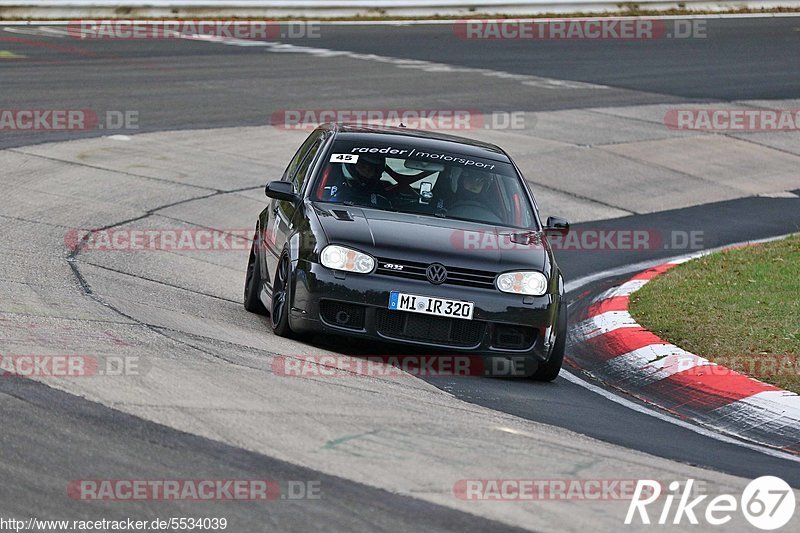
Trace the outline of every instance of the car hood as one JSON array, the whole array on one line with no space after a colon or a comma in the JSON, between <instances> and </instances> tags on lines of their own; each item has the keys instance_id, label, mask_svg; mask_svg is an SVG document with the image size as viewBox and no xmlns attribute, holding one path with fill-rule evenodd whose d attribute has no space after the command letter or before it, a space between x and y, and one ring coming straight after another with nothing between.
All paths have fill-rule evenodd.
<instances>
[{"instance_id":1,"label":"car hood","mask_svg":"<svg viewBox=\"0 0 800 533\"><path fill-rule=\"evenodd\" d=\"M385 260L401 260L425 263L439 262L448 266L486 270L532 269L543 271L549 270L549 246L541 232L513 229L464 221L335 204L313 203L313 208L329 243L349 246Z\"/></svg>"}]
</instances>

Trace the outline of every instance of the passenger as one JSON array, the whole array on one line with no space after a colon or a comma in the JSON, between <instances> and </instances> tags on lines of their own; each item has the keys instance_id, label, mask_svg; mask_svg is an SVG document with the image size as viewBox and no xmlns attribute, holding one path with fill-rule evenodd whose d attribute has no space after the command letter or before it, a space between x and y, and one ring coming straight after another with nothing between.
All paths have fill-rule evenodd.
<instances>
[{"instance_id":1,"label":"passenger","mask_svg":"<svg viewBox=\"0 0 800 533\"><path fill-rule=\"evenodd\" d=\"M466 168L460 173L458 184L454 195L449 203L448 212L452 214L462 212L469 213L477 219L484 220L488 222L500 222L503 218L503 211L497 200L497 195L493 193L491 185L493 177L489 174L472 168Z\"/></svg>"},{"instance_id":2,"label":"passenger","mask_svg":"<svg viewBox=\"0 0 800 533\"><path fill-rule=\"evenodd\" d=\"M459 182L459 188L456 194L456 201L460 202L465 201L474 201L480 203L484 203L486 199L481 197L491 180L491 176L485 173L469 168L463 170Z\"/></svg>"}]
</instances>

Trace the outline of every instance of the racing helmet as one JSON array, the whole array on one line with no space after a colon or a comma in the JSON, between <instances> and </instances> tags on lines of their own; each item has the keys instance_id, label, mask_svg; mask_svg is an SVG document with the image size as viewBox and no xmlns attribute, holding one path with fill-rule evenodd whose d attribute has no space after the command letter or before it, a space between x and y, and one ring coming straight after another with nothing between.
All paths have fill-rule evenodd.
<instances>
[{"instance_id":1,"label":"racing helmet","mask_svg":"<svg viewBox=\"0 0 800 533\"><path fill-rule=\"evenodd\" d=\"M356 182L363 186L379 181L386 167L386 160L383 156L375 154L369 154L365 155L360 155L358 161L354 164L347 164L347 168L348 172Z\"/></svg>"},{"instance_id":2,"label":"racing helmet","mask_svg":"<svg viewBox=\"0 0 800 533\"><path fill-rule=\"evenodd\" d=\"M481 191L485 190L486 186L491 180L491 175L483 171L468 167L463 169L460 175L460 185L462 189L467 189L465 182L468 181L477 185L479 184Z\"/></svg>"}]
</instances>

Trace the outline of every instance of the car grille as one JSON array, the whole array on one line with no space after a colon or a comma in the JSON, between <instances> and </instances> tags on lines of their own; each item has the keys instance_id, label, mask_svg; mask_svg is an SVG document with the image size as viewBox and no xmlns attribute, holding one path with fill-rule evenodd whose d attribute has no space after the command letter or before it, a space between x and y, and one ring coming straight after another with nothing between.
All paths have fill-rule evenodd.
<instances>
[{"instance_id":1,"label":"car grille","mask_svg":"<svg viewBox=\"0 0 800 533\"><path fill-rule=\"evenodd\" d=\"M378 309L376 316L376 328L379 333L388 338L428 342L459 347L475 347L481 343L486 326L484 322L433 316L399 311L392 311L385 309Z\"/></svg>"},{"instance_id":2,"label":"car grille","mask_svg":"<svg viewBox=\"0 0 800 533\"><path fill-rule=\"evenodd\" d=\"M428 282L426 274L426 270L429 264L397 260L382 258L378 258L378 267L375 272L378 274L409 279L421 280ZM494 282L496 275L494 272L453 267L445 265L447 272L447 279L444 284L449 285L469 286L483 288L494 288ZM403 266L402 271L385 265Z\"/></svg>"},{"instance_id":3,"label":"car grille","mask_svg":"<svg viewBox=\"0 0 800 533\"><path fill-rule=\"evenodd\" d=\"M341 302L324 299L320 301L320 315L323 321L331 325L339 327L357 330L363 330L365 321L365 307L361 305Z\"/></svg>"}]
</instances>

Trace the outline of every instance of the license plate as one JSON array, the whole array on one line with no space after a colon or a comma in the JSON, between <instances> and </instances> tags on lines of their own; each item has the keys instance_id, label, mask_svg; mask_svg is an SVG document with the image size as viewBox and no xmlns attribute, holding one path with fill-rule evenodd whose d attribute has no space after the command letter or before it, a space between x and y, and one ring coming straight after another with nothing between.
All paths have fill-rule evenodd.
<instances>
[{"instance_id":1,"label":"license plate","mask_svg":"<svg viewBox=\"0 0 800 533\"><path fill-rule=\"evenodd\" d=\"M473 315L474 303L472 302L453 300L431 297L395 292L391 292L388 308L394 310L398 310L431 315L471 320Z\"/></svg>"}]
</instances>

